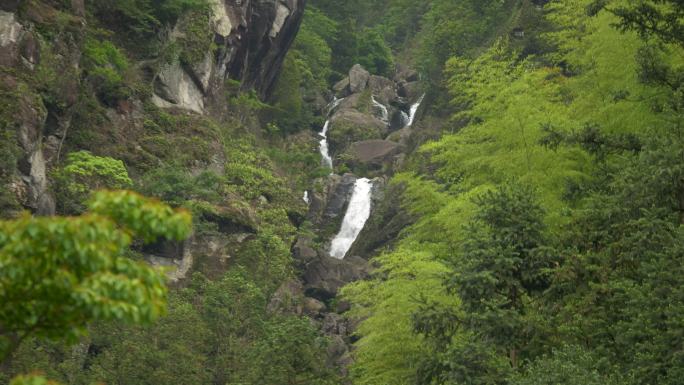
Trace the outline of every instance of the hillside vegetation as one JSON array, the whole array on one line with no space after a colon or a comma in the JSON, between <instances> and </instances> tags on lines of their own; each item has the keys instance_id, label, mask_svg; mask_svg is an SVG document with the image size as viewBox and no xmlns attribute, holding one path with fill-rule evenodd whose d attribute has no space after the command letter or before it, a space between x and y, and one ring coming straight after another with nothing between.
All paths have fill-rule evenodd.
<instances>
[{"instance_id":1,"label":"hillside vegetation","mask_svg":"<svg viewBox=\"0 0 684 385\"><path fill-rule=\"evenodd\" d=\"M142 0L110 1L10 0L0 2L0 313L0 383L16 385L62 384L173 385L346 385L676 385L684 375L684 7L679 0L310 0L306 1ZM349 197L335 197L337 187L350 196L356 176L374 178L371 218L344 262L325 257L326 243L338 229ZM386 108L398 115L420 99L417 121L404 137L374 115L371 76L384 88L417 87L394 95ZM351 87L350 67L367 76L363 88L349 94L344 113L329 135L336 175L321 164L318 135L340 90ZM347 148L362 141L388 142L395 137L400 154L375 168L355 165ZM306 287L305 276L317 262L336 280ZM347 278L344 263L359 264ZM333 199L339 213L325 211Z\"/></svg>"},{"instance_id":2,"label":"hillside vegetation","mask_svg":"<svg viewBox=\"0 0 684 385\"><path fill-rule=\"evenodd\" d=\"M351 285L344 290L361 322L352 376L357 384L674 384L680 382L682 306L681 287L682 230L684 189L681 97L682 35L677 32L682 9L673 2L640 2L662 13L648 13L631 2L551 1L542 7L522 2L515 33L499 35L486 50L469 54L452 51L442 73L449 96L450 121L441 125L441 138L425 143L412 157L411 166L392 180L402 191L403 208L415 217L415 224L403 229L395 247L375 258L378 268L372 280Z\"/></svg>"}]
</instances>

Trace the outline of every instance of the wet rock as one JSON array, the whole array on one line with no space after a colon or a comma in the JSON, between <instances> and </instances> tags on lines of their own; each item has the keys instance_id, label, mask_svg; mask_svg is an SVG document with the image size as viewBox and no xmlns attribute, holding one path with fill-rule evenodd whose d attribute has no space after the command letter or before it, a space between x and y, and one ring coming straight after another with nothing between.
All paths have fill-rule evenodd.
<instances>
[{"instance_id":1,"label":"wet rock","mask_svg":"<svg viewBox=\"0 0 684 385\"><path fill-rule=\"evenodd\" d=\"M398 130L406 127L409 122L409 117L407 113L401 110L397 109L392 112L390 119L389 126L390 131Z\"/></svg>"},{"instance_id":2,"label":"wet rock","mask_svg":"<svg viewBox=\"0 0 684 385\"><path fill-rule=\"evenodd\" d=\"M344 216L344 211L347 206L352 193L357 178L351 174L345 174L344 176L335 178L330 186L326 202L324 214L325 218L330 219Z\"/></svg>"},{"instance_id":3,"label":"wet rock","mask_svg":"<svg viewBox=\"0 0 684 385\"><path fill-rule=\"evenodd\" d=\"M322 301L330 300L336 296L340 288L348 283L363 279L367 277L369 273L369 268L366 260L359 257L347 257L342 260L328 257L319 257L308 265L303 277L306 295Z\"/></svg>"},{"instance_id":4,"label":"wet rock","mask_svg":"<svg viewBox=\"0 0 684 385\"><path fill-rule=\"evenodd\" d=\"M360 65L356 64L350 69L349 74L349 88L351 93L355 93L362 92L366 87L370 78L370 73L366 70Z\"/></svg>"},{"instance_id":5,"label":"wet rock","mask_svg":"<svg viewBox=\"0 0 684 385\"><path fill-rule=\"evenodd\" d=\"M384 140L366 140L368 141L354 142L349 148L347 154L351 161L349 162L365 166L381 166L384 164L391 162L392 158L403 150L402 146L395 142Z\"/></svg>"},{"instance_id":6,"label":"wet rock","mask_svg":"<svg viewBox=\"0 0 684 385\"><path fill-rule=\"evenodd\" d=\"M398 97L396 88L397 87L395 82L387 78L379 76L372 75L369 80L368 87L376 98L376 100L385 105L389 105L396 102Z\"/></svg>"},{"instance_id":7,"label":"wet rock","mask_svg":"<svg viewBox=\"0 0 684 385\"><path fill-rule=\"evenodd\" d=\"M333 154L339 154L344 152L351 143L364 140L375 139L381 139L387 131L387 124L369 112L362 112L352 109L344 109L337 112L331 119L329 134L328 136L331 150Z\"/></svg>"}]
</instances>

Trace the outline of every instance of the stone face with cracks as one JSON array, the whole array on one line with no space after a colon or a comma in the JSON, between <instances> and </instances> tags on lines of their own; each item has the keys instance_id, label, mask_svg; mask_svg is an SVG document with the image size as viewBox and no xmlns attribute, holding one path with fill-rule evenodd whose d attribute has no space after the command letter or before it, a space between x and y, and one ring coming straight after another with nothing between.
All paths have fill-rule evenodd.
<instances>
[{"instance_id":1,"label":"stone face with cracks","mask_svg":"<svg viewBox=\"0 0 684 385\"><path fill-rule=\"evenodd\" d=\"M204 99L201 91L187 72L178 64L165 66L157 78L155 84L155 94L152 100L156 105L163 108L170 107L176 107L200 113L204 111Z\"/></svg>"},{"instance_id":2,"label":"stone face with cracks","mask_svg":"<svg viewBox=\"0 0 684 385\"><path fill-rule=\"evenodd\" d=\"M356 63L351 69L349 73L349 88L352 93L362 92L366 87L370 78L370 73L366 70L360 65Z\"/></svg>"},{"instance_id":3,"label":"stone face with cracks","mask_svg":"<svg viewBox=\"0 0 684 385\"><path fill-rule=\"evenodd\" d=\"M267 99L273 89L285 57L299 29L303 16L305 0L211 0L213 14L211 21L216 51L207 52L202 62L187 66L173 65L164 67L157 76L154 101L158 106L168 108L174 107L196 112L203 113L211 98L218 97L226 79L239 80L243 90L254 89L262 99ZM173 32L172 37L182 35L183 31Z\"/></svg>"},{"instance_id":4,"label":"stone face with cracks","mask_svg":"<svg viewBox=\"0 0 684 385\"><path fill-rule=\"evenodd\" d=\"M348 151L353 161L363 164L374 165L380 165L390 160L395 155L396 155L402 151L402 146L394 142L386 140L368 140L366 141L356 142L351 145Z\"/></svg>"}]
</instances>

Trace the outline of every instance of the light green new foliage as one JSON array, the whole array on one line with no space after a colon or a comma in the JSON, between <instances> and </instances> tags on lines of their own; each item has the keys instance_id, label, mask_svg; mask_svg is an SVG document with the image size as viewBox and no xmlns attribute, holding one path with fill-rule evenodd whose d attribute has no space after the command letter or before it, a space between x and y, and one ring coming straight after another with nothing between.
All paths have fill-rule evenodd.
<instances>
[{"instance_id":1,"label":"light green new foliage","mask_svg":"<svg viewBox=\"0 0 684 385\"><path fill-rule=\"evenodd\" d=\"M158 271L123 256L135 237L150 243L160 238L181 240L188 236L191 228L191 218L187 212L174 210L165 205L126 191L96 193L90 202L88 213L78 217L35 218L27 215L12 221L0 222L0 361L7 359L22 341L29 336L73 341L85 332L86 325L92 320L117 320L134 323L146 323L154 320L165 311L166 290L163 275Z\"/></svg>"},{"instance_id":2,"label":"light green new foliage","mask_svg":"<svg viewBox=\"0 0 684 385\"><path fill-rule=\"evenodd\" d=\"M19 376L13 379L10 383L10 385L60 385L57 382L49 380L42 376L38 375L27 375L23 376Z\"/></svg>"},{"instance_id":3,"label":"light green new foliage","mask_svg":"<svg viewBox=\"0 0 684 385\"><path fill-rule=\"evenodd\" d=\"M85 193L95 189L106 187L116 189L128 187L133 184L122 161L109 157L101 157L93 155L87 151L79 151L68 154L67 164L63 169L63 175L73 181L66 187L73 193Z\"/></svg>"},{"instance_id":4,"label":"light green new foliage","mask_svg":"<svg viewBox=\"0 0 684 385\"><path fill-rule=\"evenodd\" d=\"M403 202L407 211L418 217L416 222L404 230L396 251L374 259L381 267L373 280L348 286L343 293L354 305L353 314L362 319L352 372L356 384L401 384L416 383L415 357L430 354L413 331L411 317L418 308L416 298L422 295L434 301L456 301L445 296L440 273L451 271L440 260L454 256L466 235L463 228L474 212L471 198L512 180L534 187L547 214L544 219L551 233L558 233L570 220L572 209L582 203L566 199L568 186L590 186L599 165L594 156L578 145L549 148L540 143L549 135L545 128L551 127L565 133L579 132L588 125L596 126L605 134L637 134L653 130L663 123L663 118L653 111L652 106L660 97L655 91L639 83L635 57L641 44L633 34L621 34L610 28L617 19L605 12L590 20L583 14L588 1L551 2L547 18L559 28L547 37L559 45L559 51L542 62L533 57L523 59L510 49L505 37L474 60L455 57L446 62L445 75L456 113L453 117L453 127L444 127L445 136L421 147L417 156L424 160L418 169L395 176L394 182L404 184ZM452 310L459 311L458 304L452 304Z\"/></svg>"},{"instance_id":5,"label":"light green new foliage","mask_svg":"<svg viewBox=\"0 0 684 385\"><path fill-rule=\"evenodd\" d=\"M357 282L344 288L342 297L351 298L355 304L350 316L366 319L356 332L364 337L356 345L355 356L356 362L352 369L352 375L355 384L374 385L406 385L415 383L416 368L421 356L427 353L426 347L421 338L412 333L411 314L418 309L420 299L427 299L447 303L453 300L447 298L441 287L441 275L448 270L443 264L435 260L430 252L416 252L410 246L385 255L376 259L383 267L375 274L383 279Z\"/></svg>"}]
</instances>

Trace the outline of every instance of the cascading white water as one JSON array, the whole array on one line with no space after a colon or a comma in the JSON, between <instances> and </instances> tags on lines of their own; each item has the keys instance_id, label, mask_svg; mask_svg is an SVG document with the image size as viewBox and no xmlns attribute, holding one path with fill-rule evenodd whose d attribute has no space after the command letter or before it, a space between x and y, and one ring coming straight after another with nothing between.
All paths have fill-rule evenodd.
<instances>
[{"instance_id":1,"label":"cascading white water","mask_svg":"<svg viewBox=\"0 0 684 385\"><path fill-rule=\"evenodd\" d=\"M333 164L332 159L329 153L329 148L327 138L327 134L330 122L329 120L326 120L322 130L319 134L322 138L319 143L319 147L322 158L323 165L331 169L333 168Z\"/></svg>"},{"instance_id":2,"label":"cascading white water","mask_svg":"<svg viewBox=\"0 0 684 385\"><path fill-rule=\"evenodd\" d=\"M302 198L304 202L308 205L310 204L309 192L308 191L304 191L304 193L303 198Z\"/></svg>"},{"instance_id":3,"label":"cascading white water","mask_svg":"<svg viewBox=\"0 0 684 385\"><path fill-rule=\"evenodd\" d=\"M382 118L381 118L383 122L388 122L389 120L389 112L387 107L381 103L379 103L372 95L371 99L374 106L378 108L381 112L382 114Z\"/></svg>"},{"instance_id":4,"label":"cascading white water","mask_svg":"<svg viewBox=\"0 0 684 385\"><path fill-rule=\"evenodd\" d=\"M332 169L333 167L333 162L331 157L329 153L329 147L327 139L327 134L329 127L330 123L330 119L327 119L324 125L322 130L319 134L322 138L319 143L319 147L320 153L322 157L322 162L325 167ZM344 99L337 99L335 96L333 100L328 107L328 115L330 115L334 110Z\"/></svg>"},{"instance_id":5,"label":"cascading white water","mask_svg":"<svg viewBox=\"0 0 684 385\"><path fill-rule=\"evenodd\" d=\"M417 112L425 96L425 94L423 94L418 100L418 101L411 106L409 118L407 126L411 126L413 123Z\"/></svg>"},{"instance_id":6,"label":"cascading white water","mask_svg":"<svg viewBox=\"0 0 684 385\"><path fill-rule=\"evenodd\" d=\"M335 96L333 96L333 101L330 103L329 108L329 113L333 111L344 99L344 98L339 99Z\"/></svg>"},{"instance_id":7,"label":"cascading white water","mask_svg":"<svg viewBox=\"0 0 684 385\"><path fill-rule=\"evenodd\" d=\"M350 202L342 223L341 229L332 242L330 252L331 256L339 259L343 259L360 233L369 217L371 209L372 183L368 178L361 178L356 180Z\"/></svg>"}]
</instances>

